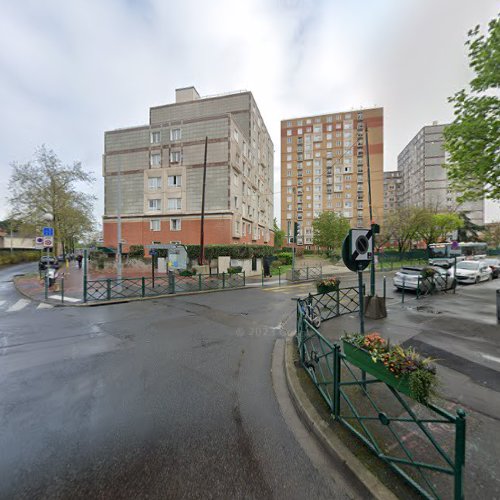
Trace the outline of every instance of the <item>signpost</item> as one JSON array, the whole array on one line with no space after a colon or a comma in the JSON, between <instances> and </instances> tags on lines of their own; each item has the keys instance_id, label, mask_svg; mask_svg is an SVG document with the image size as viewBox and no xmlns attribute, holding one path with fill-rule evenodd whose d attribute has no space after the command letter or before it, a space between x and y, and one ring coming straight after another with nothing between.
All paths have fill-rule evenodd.
<instances>
[{"instance_id":1,"label":"signpost","mask_svg":"<svg viewBox=\"0 0 500 500\"><path fill-rule=\"evenodd\" d=\"M44 243L44 239L43 236L37 236L35 239L35 247L36 249L40 249L44 248L43 241Z\"/></svg>"},{"instance_id":2,"label":"signpost","mask_svg":"<svg viewBox=\"0 0 500 500\"><path fill-rule=\"evenodd\" d=\"M354 272L358 272L359 317L360 319L360 333L364 335L364 307L363 284L363 270L373 261L373 238L372 229L351 229L343 244L342 251L342 258L347 268Z\"/></svg>"},{"instance_id":3,"label":"signpost","mask_svg":"<svg viewBox=\"0 0 500 500\"><path fill-rule=\"evenodd\" d=\"M43 230L42 235L45 237L53 237L54 235L54 228L50 227L44 227Z\"/></svg>"}]
</instances>

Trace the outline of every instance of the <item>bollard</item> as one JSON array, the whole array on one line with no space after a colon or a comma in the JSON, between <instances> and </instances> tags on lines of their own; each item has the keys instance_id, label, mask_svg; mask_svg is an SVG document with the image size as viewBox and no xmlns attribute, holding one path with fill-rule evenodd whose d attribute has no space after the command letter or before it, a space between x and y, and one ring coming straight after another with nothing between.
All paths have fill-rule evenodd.
<instances>
[{"instance_id":1,"label":"bollard","mask_svg":"<svg viewBox=\"0 0 500 500\"><path fill-rule=\"evenodd\" d=\"M497 289L496 292L496 296L497 314L497 322L500 323L500 289Z\"/></svg>"},{"instance_id":2,"label":"bollard","mask_svg":"<svg viewBox=\"0 0 500 500\"><path fill-rule=\"evenodd\" d=\"M141 279L141 295L144 299L145 295L145 279L144 275Z\"/></svg>"},{"instance_id":3,"label":"bollard","mask_svg":"<svg viewBox=\"0 0 500 500\"><path fill-rule=\"evenodd\" d=\"M202 289L202 276L200 273L198 276L198 283L199 291L203 290Z\"/></svg>"},{"instance_id":4,"label":"bollard","mask_svg":"<svg viewBox=\"0 0 500 500\"><path fill-rule=\"evenodd\" d=\"M402 303L404 303L405 293L405 279L403 276L403 280L402 295Z\"/></svg>"},{"instance_id":5,"label":"bollard","mask_svg":"<svg viewBox=\"0 0 500 500\"><path fill-rule=\"evenodd\" d=\"M246 286L246 275L244 270L243 273L243 286Z\"/></svg>"},{"instance_id":6,"label":"bollard","mask_svg":"<svg viewBox=\"0 0 500 500\"><path fill-rule=\"evenodd\" d=\"M107 281L107 300L110 300L111 298L111 280L109 279L105 280Z\"/></svg>"},{"instance_id":7,"label":"bollard","mask_svg":"<svg viewBox=\"0 0 500 500\"><path fill-rule=\"evenodd\" d=\"M225 274L223 271L222 276L222 287L224 290L225 286Z\"/></svg>"},{"instance_id":8,"label":"bollard","mask_svg":"<svg viewBox=\"0 0 500 500\"><path fill-rule=\"evenodd\" d=\"M65 276L61 277L61 303L64 304L64 277Z\"/></svg>"},{"instance_id":9,"label":"bollard","mask_svg":"<svg viewBox=\"0 0 500 500\"><path fill-rule=\"evenodd\" d=\"M281 267L278 267L278 276L279 286L281 286Z\"/></svg>"},{"instance_id":10,"label":"bollard","mask_svg":"<svg viewBox=\"0 0 500 500\"><path fill-rule=\"evenodd\" d=\"M419 299L420 291L420 276L417 276L417 284L416 297L417 301Z\"/></svg>"}]
</instances>

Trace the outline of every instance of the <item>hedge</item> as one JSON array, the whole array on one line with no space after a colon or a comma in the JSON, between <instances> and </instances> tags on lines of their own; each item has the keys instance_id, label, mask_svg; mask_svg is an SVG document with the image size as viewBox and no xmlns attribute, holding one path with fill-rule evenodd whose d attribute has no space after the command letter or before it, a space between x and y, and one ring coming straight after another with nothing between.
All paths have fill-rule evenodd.
<instances>
[{"instance_id":1,"label":"hedge","mask_svg":"<svg viewBox=\"0 0 500 500\"><path fill-rule=\"evenodd\" d=\"M259 258L274 254L274 248L266 245L206 245L204 253L206 259L210 260L222 256L228 256L234 259L248 259L254 257ZM198 259L200 252L200 245L186 245L187 254L190 259Z\"/></svg>"},{"instance_id":2,"label":"hedge","mask_svg":"<svg viewBox=\"0 0 500 500\"><path fill-rule=\"evenodd\" d=\"M19 263L36 261L40 259L40 251L19 251L17 252L13 252L12 254L4 252L0 253L0 266L5 265L19 264Z\"/></svg>"}]
</instances>

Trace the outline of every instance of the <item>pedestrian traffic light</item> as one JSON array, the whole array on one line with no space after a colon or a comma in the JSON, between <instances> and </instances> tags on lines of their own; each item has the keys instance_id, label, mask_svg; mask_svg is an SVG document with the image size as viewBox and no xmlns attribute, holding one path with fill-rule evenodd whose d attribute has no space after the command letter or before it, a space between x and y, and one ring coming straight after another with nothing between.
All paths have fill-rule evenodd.
<instances>
[{"instance_id":1,"label":"pedestrian traffic light","mask_svg":"<svg viewBox=\"0 0 500 500\"><path fill-rule=\"evenodd\" d=\"M294 240L295 244L297 242L298 232L298 223L296 222L294 222Z\"/></svg>"}]
</instances>

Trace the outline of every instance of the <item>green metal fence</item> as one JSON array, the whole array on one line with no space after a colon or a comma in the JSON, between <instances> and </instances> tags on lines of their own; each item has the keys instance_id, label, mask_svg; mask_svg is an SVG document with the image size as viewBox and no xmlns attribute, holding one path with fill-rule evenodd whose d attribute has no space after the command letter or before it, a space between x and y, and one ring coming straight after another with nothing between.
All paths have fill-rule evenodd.
<instances>
[{"instance_id":1,"label":"green metal fence","mask_svg":"<svg viewBox=\"0 0 500 500\"><path fill-rule=\"evenodd\" d=\"M110 300L138 297L147 297L168 294L243 287L246 283L245 272L234 274L223 273L216 275L206 275L202 274L190 276L182 276L171 273L167 276L112 279L84 280L84 302Z\"/></svg>"},{"instance_id":2,"label":"green metal fence","mask_svg":"<svg viewBox=\"0 0 500 500\"><path fill-rule=\"evenodd\" d=\"M451 498L458 500L463 498L463 470L465 462L465 413L458 409L455 415L433 404L421 404L403 395L377 378L367 378L359 368L351 363L342 352L338 344L333 344L321 335L307 320L299 303L297 303L297 339L300 361L328 406L334 419L343 425L423 496L432 499Z\"/></svg>"},{"instance_id":3,"label":"green metal fence","mask_svg":"<svg viewBox=\"0 0 500 500\"><path fill-rule=\"evenodd\" d=\"M291 281L302 281L315 280L319 280L323 278L322 267L320 266L312 266L310 267L300 268L296 268L291 271Z\"/></svg>"}]
</instances>

